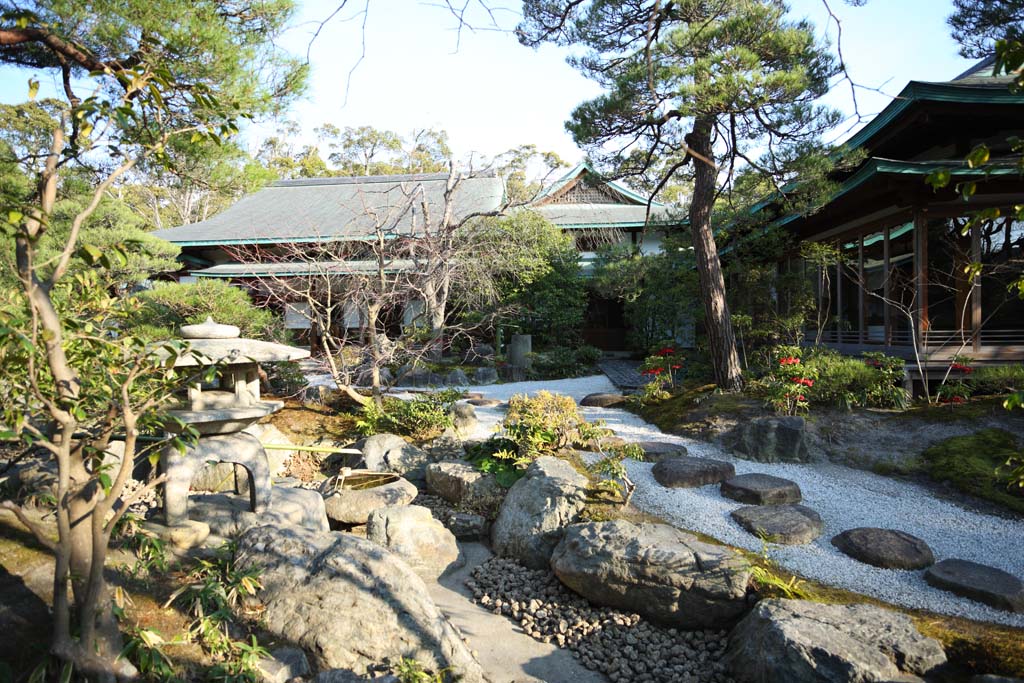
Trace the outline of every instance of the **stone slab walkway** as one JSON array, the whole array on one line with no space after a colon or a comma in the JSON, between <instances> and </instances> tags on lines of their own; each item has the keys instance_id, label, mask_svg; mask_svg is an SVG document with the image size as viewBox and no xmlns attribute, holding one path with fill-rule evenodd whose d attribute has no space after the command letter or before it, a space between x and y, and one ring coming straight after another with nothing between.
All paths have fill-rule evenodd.
<instances>
[{"instance_id":1,"label":"stone slab walkway","mask_svg":"<svg viewBox=\"0 0 1024 683\"><path fill-rule=\"evenodd\" d=\"M571 651L537 641L525 634L517 624L505 617L484 609L472 601L472 593L464 585L474 568L491 557L491 552L481 543L459 543L466 560L464 566L443 576L438 582L427 582L430 595L441 610L466 638L470 649L475 651L488 681L492 683L605 683L606 679L599 673L586 669L572 656Z\"/></svg>"},{"instance_id":2,"label":"stone slab walkway","mask_svg":"<svg viewBox=\"0 0 1024 683\"><path fill-rule=\"evenodd\" d=\"M636 390L645 385L648 381L639 371L641 363L637 361L620 359L604 359L598 362L598 367L619 390L626 391Z\"/></svg>"}]
</instances>

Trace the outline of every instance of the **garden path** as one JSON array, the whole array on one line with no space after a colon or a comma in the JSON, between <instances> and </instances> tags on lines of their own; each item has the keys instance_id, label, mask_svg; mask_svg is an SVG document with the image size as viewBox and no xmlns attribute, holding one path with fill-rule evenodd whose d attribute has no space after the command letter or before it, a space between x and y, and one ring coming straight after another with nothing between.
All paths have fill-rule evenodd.
<instances>
[{"instance_id":1,"label":"garden path","mask_svg":"<svg viewBox=\"0 0 1024 683\"><path fill-rule=\"evenodd\" d=\"M924 488L908 482L829 463L799 464L767 464L738 459L716 445L665 433L628 411L612 408L580 408L587 420L601 419L620 436L629 441L665 441L685 445L691 455L725 460L733 463L738 474L760 472L795 480L803 490L804 503L818 512L825 522L825 533L810 544L799 546L771 545L770 555L782 566L801 575L902 606L1024 627L1024 614L1009 614L928 586L920 571L879 569L853 560L833 547L829 539L845 530L858 527L896 528L924 539L931 547L937 559L961 558L997 567L1024 578L1024 520L967 510L951 501L937 498ZM629 461L626 466L637 487L633 504L682 528L702 532L729 544L753 550L760 550L762 542L739 527L728 514L743 504L720 496L717 485L691 489L666 489L653 480L651 464ZM472 388L487 397L505 401L515 393L533 393L543 389L572 396L578 401L590 393L615 391L613 384L603 375L567 380L512 383ZM476 408L480 423L477 437L485 437L494 431L503 417L502 408Z\"/></svg>"}]
</instances>

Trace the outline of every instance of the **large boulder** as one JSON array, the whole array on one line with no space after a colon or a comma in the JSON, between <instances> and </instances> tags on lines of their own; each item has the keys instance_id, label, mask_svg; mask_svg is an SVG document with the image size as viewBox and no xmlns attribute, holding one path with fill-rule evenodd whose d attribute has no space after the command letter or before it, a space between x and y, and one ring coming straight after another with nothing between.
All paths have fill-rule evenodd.
<instances>
[{"instance_id":1,"label":"large boulder","mask_svg":"<svg viewBox=\"0 0 1024 683\"><path fill-rule=\"evenodd\" d=\"M510 488L500 508L497 518L492 527L492 547L497 555L514 558L531 569L548 568L552 551L561 539L566 527L576 521L586 502L588 480L565 461L545 455L531 464L523 477Z\"/></svg>"},{"instance_id":2,"label":"large boulder","mask_svg":"<svg viewBox=\"0 0 1024 683\"><path fill-rule=\"evenodd\" d=\"M801 504L791 504L789 505L768 505L743 507L733 511L730 515L739 525L752 534L764 537L770 542L788 545L797 545L809 543L821 535L824 529L823 519L813 510Z\"/></svg>"},{"instance_id":3,"label":"large boulder","mask_svg":"<svg viewBox=\"0 0 1024 683\"><path fill-rule=\"evenodd\" d=\"M426 578L436 578L447 570L461 565L459 549L454 535L440 522L433 517L430 510L420 506L406 506L378 508L369 515L367 526L367 539L387 548L400 557L416 572Z\"/></svg>"},{"instance_id":4,"label":"large boulder","mask_svg":"<svg viewBox=\"0 0 1024 683\"><path fill-rule=\"evenodd\" d=\"M766 681L793 683L833 683L839 681L878 682L917 680L945 663L946 656L938 642L920 634L908 616L871 605L830 605L798 600L769 599L763 601L732 630L723 660L735 679L747 683L762 683Z\"/></svg>"},{"instance_id":5,"label":"large boulder","mask_svg":"<svg viewBox=\"0 0 1024 683\"><path fill-rule=\"evenodd\" d=\"M808 462L812 460L804 418L799 416L772 416L740 421L725 437L725 443L744 458L767 463L790 462Z\"/></svg>"},{"instance_id":6,"label":"large boulder","mask_svg":"<svg viewBox=\"0 0 1024 683\"><path fill-rule=\"evenodd\" d=\"M463 370L456 368L447 373L444 377L444 385L451 387L463 387L468 386L470 382L468 377Z\"/></svg>"},{"instance_id":7,"label":"large boulder","mask_svg":"<svg viewBox=\"0 0 1024 683\"><path fill-rule=\"evenodd\" d=\"M303 648L311 655L318 669L348 669L364 675L369 667L386 659L411 658L436 671L449 667L467 683L478 683L483 680L481 668L445 617L429 597L427 586L403 560L375 543L344 533L314 533L299 529L263 526L250 529L239 540L236 563L240 570L258 569L263 587L257 595L264 607L263 622L271 634Z\"/></svg>"},{"instance_id":8,"label":"large boulder","mask_svg":"<svg viewBox=\"0 0 1024 683\"><path fill-rule=\"evenodd\" d=\"M493 367L480 367L475 370L473 377L473 383L480 385L487 385L496 383L499 379L497 370Z\"/></svg>"},{"instance_id":9,"label":"large boulder","mask_svg":"<svg viewBox=\"0 0 1024 683\"><path fill-rule=\"evenodd\" d=\"M382 472L392 472L415 481L422 481L425 476L425 467L431 460L429 455L422 449L393 434L381 433L369 437L356 445L362 452L366 469Z\"/></svg>"},{"instance_id":10,"label":"large boulder","mask_svg":"<svg viewBox=\"0 0 1024 683\"><path fill-rule=\"evenodd\" d=\"M668 457L655 464L652 470L652 474L656 481L664 487L673 488L694 488L712 484L717 484L734 476L735 472L734 466L730 463L709 458L685 456Z\"/></svg>"},{"instance_id":11,"label":"large boulder","mask_svg":"<svg viewBox=\"0 0 1024 683\"><path fill-rule=\"evenodd\" d=\"M926 570L924 577L927 582L933 586L989 605L996 608L1016 613L1024 613L1024 583L1018 578L1000 569L961 559L948 559L938 562Z\"/></svg>"},{"instance_id":12,"label":"large boulder","mask_svg":"<svg viewBox=\"0 0 1024 683\"><path fill-rule=\"evenodd\" d=\"M506 490L498 484L494 475L481 472L466 461L451 461L429 464L426 469L426 481L428 491L456 505L493 515L500 505L506 494Z\"/></svg>"},{"instance_id":13,"label":"large boulder","mask_svg":"<svg viewBox=\"0 0 1024 683\"><path fill-rule=\"evenodd\" d=\"M935 560L933 553L926 542L912 535L897 530L863 527L844 531L831 539L831 544L845 554L864 563L883 568L912 570L925 568L933 564Z\"/></svg>"},{"instance_id":14,"label":"large boulder","mask_svg":"<svg viewBox=\"0 0 1024 683\"><path fill-rule=\"evenodd\" d=\"M720 628L734 623L747 609L746 590L750 574L750 565L731 549L702 542L692 535L667 525L655 524L636 525L623 520L572 525L567 531L551 557L551 568L563 584L594 603L638 613L656 622L686 629Z\"/></svg>"},{"instance_id":15,"label":"large boulder","mask_svg":"<svg viewBox=\"0 0 1024 683\"><path fill-rule=\"evenodd\" d=\"M382 507L401 505L407 505L413 501L418 493L418 489L410 482L396 475L390 475L394 479L370 488L352 488L338 487L332 479L325 480L321 485L320 492L323 498L327 515L331 520L341 524L352 525L366 524L371 512Z\"/></svg>"}]
</instances>

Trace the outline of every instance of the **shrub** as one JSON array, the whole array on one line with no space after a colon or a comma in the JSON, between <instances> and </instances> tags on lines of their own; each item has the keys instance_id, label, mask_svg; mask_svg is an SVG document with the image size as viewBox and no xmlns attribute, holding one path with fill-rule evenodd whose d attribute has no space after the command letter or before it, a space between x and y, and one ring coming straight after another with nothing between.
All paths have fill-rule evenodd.
<instances>
[{"instance_id":1,"label":"shrub","mask_svg":"<svg viewBox=\"0 0 1024 683\"><path fill-rule=\"evenodd\" d=\"M751 382L752 389L765 397L767 402L781 412L792 414L798 410L808 409L812 405L834 407L848 410L855 407L906 408L910 398L902 386L904 361L881 353L864 353L864 359L844 356L833 350L820 347L806 349L790 346L776 346L770 353L771 365L763 380Z\"/></svg>"},{"instance_id":2,"label":"shrub","mask_svg":"<svg viewBox=\"0 0 1024 683\"><path fill-rule=\"evenodd\" d=\"M572 445L587 446L596 439L609 433L599 424L587 423L580 414L575 402L571 397L540 390L534 397L521 394L514 395L509 402L509 408L503 425L506 437L516 443L520 457L531 460L541 455L553 453Z\"/></svg>"},{"instance_id":3,"label":"shrub","mask_svg":"<svg viewBox=\"0 0 1024 683\"><path fill-rule=\"evenodd\" d=\"M556 348L548 351L533 354L530 375L531 379L557 379L584 376L593 372L594 365L600 359L602 354L601 350L591 346L584 345L577 348Z\"/></svg>"},{"instance_id":4,"label":"shrub","mask_svg":"<svg viewBox=\"0 0 1024 683\"><path fill-rule=\"evenodd\" d=\"M358 420L356 425L359 432L365 435L371 435L379 433L391 433L421 441L436 437L452 425L451 411L454 403L462 397L461 391L454 389L447 389L442 391L416 395L413 399L406 400L390 397L384 397L381 407L372 402L362 408L362 419Z\"/></svg>"},{"instance_id":5,"label":"shrub","mask_svg":"<svg viewBox=\"0 0 1024 683\"><path fill-rule=\"evenodd\" d=\"M1024 364L1011 364L995 366L985 366L975 369L973 376L976 393L983 395L999 395L1012 393L1024 389Z\"/></svg>"},{"instance_id":6,"label":"shrub","mask_svg":"<svg viewBox=\"0 0 1024 683\"><path fill-rule=\"evenodd\" d=\"M508 489L525 474L525 468L529 463L531 459L520 456L517 443L507 438L495 436L481 443L466 446L467 460L482 472L493 474L498 484Z\"/></svg>"},{"instance_id":7,"label":"shrub","mask_svg":"<svg viewBox=\"0 0 1024 683\"><path fill-rule=\"evenodd\" d=\"M193 283L159 283L152 289L141 292L136 295L143 304L137 317L134 321L136 333L146 339L157 340L177 336L180 325L201 323L210 315L219 323L238 326L243 337L277 341L286 341L287 335L281 319L271 311L254 304L246 291L219 280L201 279Z\"/></svg>"}]
</instances>

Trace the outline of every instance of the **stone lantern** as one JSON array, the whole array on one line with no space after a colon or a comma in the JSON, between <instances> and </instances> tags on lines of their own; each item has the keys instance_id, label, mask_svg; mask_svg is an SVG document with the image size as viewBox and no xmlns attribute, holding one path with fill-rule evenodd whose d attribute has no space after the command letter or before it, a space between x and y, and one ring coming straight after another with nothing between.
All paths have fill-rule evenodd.
<instances>
[{"instance_id":1,"label":"stone lantern","mask_svg":"<svg viewBox=\"0 0 1024 683\"><path fill-rule=\"evenodd\" d=\"M180 335L189 342L189 352L177 358L175 367L200 369L203 365L218 364L216 379L207 385L198 381L188 387L186 402L166 412L198 432L199 439L183 453L168 444L160 453L161 467L167 478L164 487L164 515L168 533L178 530L186 534L191 527L188 516L188 493L194 473L208 462L224 462L240 465L248 474L250 507L253 513L263 513L270 507L272 494L269 463L266 452L256 437L241 430L284 407L282 402L265 400L261 398L258 364L297 360L310 356L307 350L271 342L241 338L239 327L215 323L210 317L202 324L182 326Z\"/></svg>"}]
</instances>

